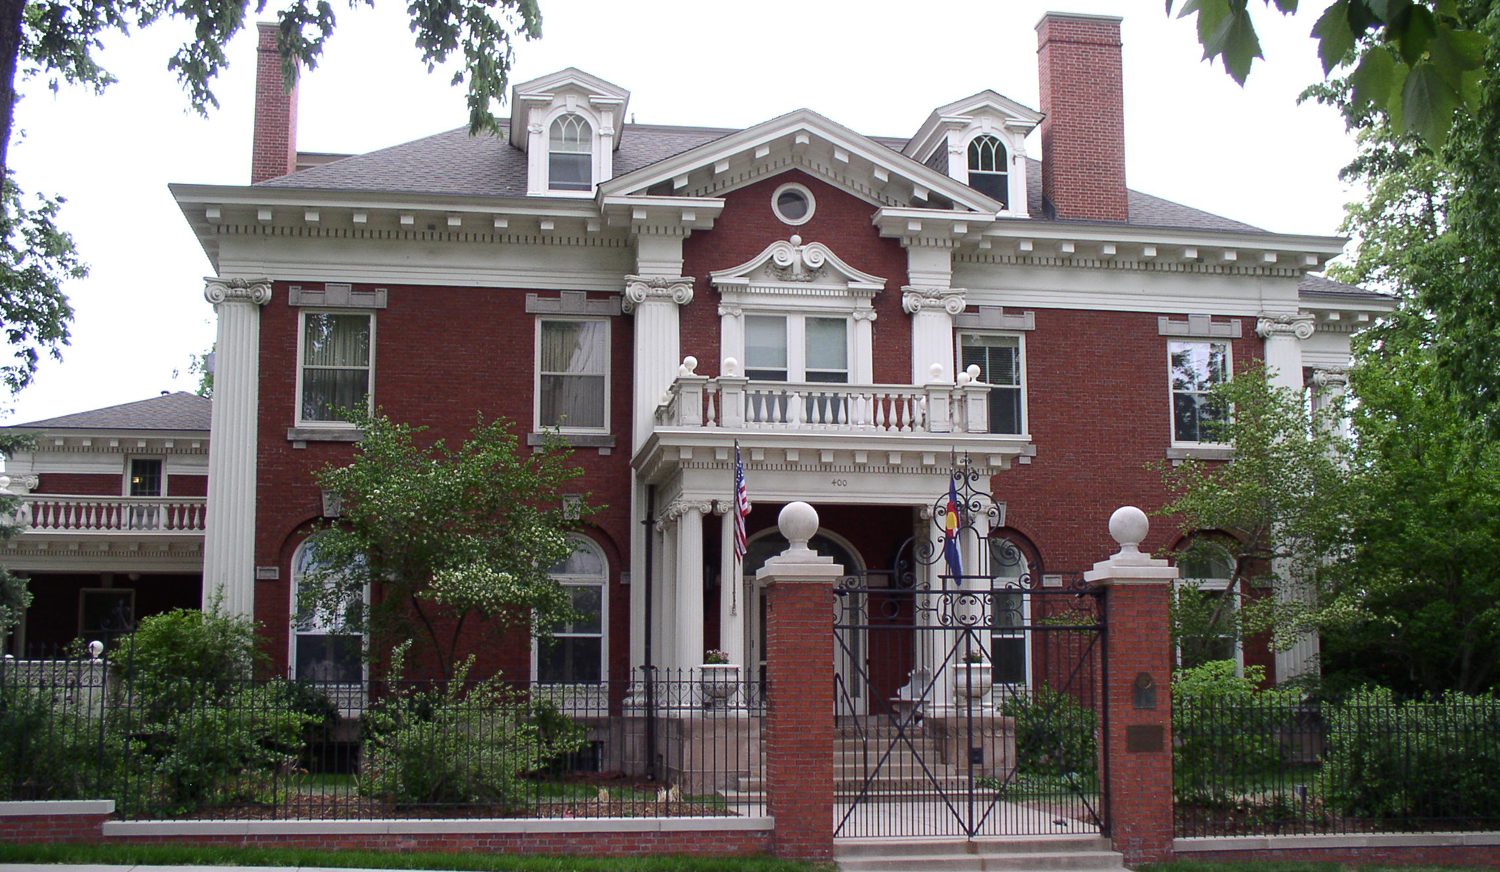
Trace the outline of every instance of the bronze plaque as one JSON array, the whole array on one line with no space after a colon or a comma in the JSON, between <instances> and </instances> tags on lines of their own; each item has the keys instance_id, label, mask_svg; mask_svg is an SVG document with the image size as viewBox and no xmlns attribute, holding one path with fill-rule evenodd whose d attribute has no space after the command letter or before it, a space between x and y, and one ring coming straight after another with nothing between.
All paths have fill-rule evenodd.
<instances>
[{"instance_id":1,"label":"bronze plaque","mask_svg":"<svg viewBox=\"0 0 1500 872\"><path fill-rule=\"evenodd\" d=\"M1164 728L1160 725L1126 726L1126 752L1160 752L1164 750Z\"/></svg>"}]
</instances>

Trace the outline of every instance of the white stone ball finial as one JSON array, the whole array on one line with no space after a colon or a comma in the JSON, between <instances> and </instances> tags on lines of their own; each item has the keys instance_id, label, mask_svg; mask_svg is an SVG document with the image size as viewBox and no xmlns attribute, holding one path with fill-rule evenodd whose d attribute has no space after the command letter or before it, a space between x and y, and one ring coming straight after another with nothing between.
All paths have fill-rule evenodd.
<instances>
[{"instance_id":1,"label":"white stone ball finial","mask_svg":"<svg viewBox=\"0 0 1500 872\"><path fill-rule=\"evenodd\" d=\"M739 377L739 364L735 357L727 357L723 359L721 368L723 376L732 377Z\"/></svg>"},{"instance_id":2,"label":"white stone ball finial","mask_svg":"<svg viewBox=\"0 0 1500 872\"><path fill-rule=\"evenodd\" d=\"M679 376L692 376L696 374L696 369L698 365L698 359L694 356L688 354L683 360L679 368Z\"/></svg>"},{"instance_id":3,"label":"white stone ball finial","mask_svg":"<svg viewBox=\"0 0 1500 872\"><path fill-rule=\"evenodd\" d=\"M943 379L944 366L940 363L934 363L929 367L930 379L933 382L941 382Z\"/></svg>"},{"instance_id":4,"label":"white stone ball finial","mask_svg":"<svg viewBox=\"0 0 1500 872\"><path fill-rule=\"evenodd\" d=\"M808 544L819 528L819 516L815 509L804 501L794 501L783 507L778 516L778 526L781 533L790 543L785 555L805 556L813 553Z\"/></svg>"},{"instance_id":5,"label":"white stone ball finial","mask_svg":"<svg viewBox=\"0 0 1500 872\"><path fill-rule=\"evenodd\" d=\"M88 643L87 649L92 660L98 661L105 647L103 643L97 639Z\"/></svg>"},{"instance_id":6,"label":"white stone ball finial","mask_svg":"<svg viewBox=\"0 0 1500 872\"><path fill-rule=\"evenodd\" d=\"M1111 516L1109 522L1109 532L1120 546L1119 556L1140 554L1138 545L1146 538L1149 531L1149 521L1147 515L1140 509L1134 506L1124 506L1117 509Z\"/></svg>"},{"instance_id":7,"label":"white stone ball finial","mask_svg":"<svg viewBox=\"0 0 1500 872\"><path fill-rule=\"evenodd\" d=\"M966 368L965 372L969 377L969 381L976 383L980 381L981 369L977 364L971 364Z\"/></svg>"}]
</instances>

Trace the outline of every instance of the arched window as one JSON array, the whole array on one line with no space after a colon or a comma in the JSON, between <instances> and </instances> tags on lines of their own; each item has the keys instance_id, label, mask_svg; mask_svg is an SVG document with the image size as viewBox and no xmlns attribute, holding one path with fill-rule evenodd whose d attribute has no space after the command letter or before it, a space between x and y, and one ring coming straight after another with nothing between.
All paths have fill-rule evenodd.
<instances>
[{"instance_id":1,"label":"arched window","mask_svg":"<svg viewBox=\"0 0 1500 872\"><path fill-rule=\"evenodd\" d=\"M590 124L580 115L570 113L559 116L551 125L549 145L549 188L553 190L588 191L592 189L593 138Z\"/></svg>"},{"instance_id":2,"label":"arched window","mask_svg":"<svg viewBox=\"0 0 1500 872\"><path fill-rule=\"evenodd\" d=\"M293 679L340 684L360 684L363 679L364 637L361 632L365 595L337 597L334 580L319 577L318 536L311 536L300 544L292 559L292 593L293 635L291 665ZM325 591L308 590L309 585L322 584Z\"/></svg>"},{"instance_id":3,"label":"arched window","mask_svg":"<svg viewBox=\"0 0 1500 872\"><path fill-rule=\"evenodd\" d=\"M584 536L573 535L569 537L574 549L568 557L551 568L549 574L569 591L572 607L579 617L553 628L553 641L548 644L538 643L536 647L536 678L541 684L572 685L600 685L604 680L605 635L604 631L607 613L606 583L609 564L598 545Z\"/></svg>"},{"instance_id":4,"label":"arched window","mask_svg":"<svg viewBox=\"0 0 1500 872\"><path fill-rule=\"evenodd\" d=\"M1200 538L1190 542L1182 551L1178 563L1180 577L1173 617L1174 628L1178 641L1178 656L1181 667L1191 667L1215 660L1231 660L1242 664L1242 651L1239 642L1238 617L1239 593L1229 589L1235 573L1235 559L1228 549L1219 543Z\"/></svg>"},{"instance_id":5,"label":"arched window","mask_svg":"<svg viewBox=\"0 0 1500 872\"><path fill-rule=\"evenodd\" d=\"M1004 537L991 537L988 541L989 574L991 578L991 642L990 657L994 682L998 684L1024 685L1027 681L1027 646L1025 630L1028 603L1023 591L1031 586L1031 566L1025 550L1012 540Z\"/></svg>"},{"instance_id":6,"label":"arched window","mask_svg":"<svg viewBox=\"0 0 1500 872\"><path fill-rule=\"evenodd\" d=\"M968 148L968 170L969 186L1000 202L1005 208L1009 209L1009 184L1008 180L1009 156L1004 144L996 137L984 134L971 141Z\"/></svg>"}]
</instances>

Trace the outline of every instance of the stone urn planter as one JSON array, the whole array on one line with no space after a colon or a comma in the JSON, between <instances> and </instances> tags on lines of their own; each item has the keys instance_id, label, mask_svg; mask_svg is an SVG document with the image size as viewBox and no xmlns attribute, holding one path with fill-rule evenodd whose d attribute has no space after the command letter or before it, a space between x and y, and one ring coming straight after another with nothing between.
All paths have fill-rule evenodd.
<instances>
[{"instance_id":1,"label":"stone urn planter","mask_svg":"<svg viewBox=\"0 0 1500 872\"><path fill-rule=\"evenodd\" d=\"M722 708L736 692L739 686L739 665L730 663L705 663L700 668L699 685L707 708Z\"/></svg>"},{"instance_id":2,"label":"stone urn planter","mask_svg":"<svg viewBox=\"0 0 1500 872\"><path fill-rule=\"evenodd\" d=\"M991 664L987 662L960 662L953 665L953 684L956 696L977 701L982 698L991 690L993 680Z\"/></svg>"}]
</instances>

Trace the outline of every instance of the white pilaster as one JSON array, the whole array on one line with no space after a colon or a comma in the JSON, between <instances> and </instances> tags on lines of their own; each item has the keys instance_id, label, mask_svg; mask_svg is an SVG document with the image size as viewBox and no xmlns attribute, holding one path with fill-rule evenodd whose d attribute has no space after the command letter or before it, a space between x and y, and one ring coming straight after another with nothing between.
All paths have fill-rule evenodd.
<instances>
[{"instance_id":1,"label":"white pilaster","mask_svg":"<svg viewBox=\"0 0 1500 872\"><path fill-rule=\"evenodd\" d=\"M1302 341L1312 337L1315 327L1314 316L1305 313L1287 314L1262 313L1257 323L1257 333L1265 340L1265 360L1271 384L1299 393L1303 390L1302 357ZM1292 647L1275 655L1275 677L1278 684L1318 671L1319 640L1315 632L1299 635ZM1289 561L1278 559L1272 562L1276 597L1283 601L1295 601L1308 598L1312 593L1303 581L1292 576Z\"/></svg>"},{"instance_id":2,"label":"white pilaster","mask_svg":"<svg viewBox=\"0 0 1500 872\"><path fill-rule=\"evenodd\" d=\"M954 365L954 317L964 311L966 305L964 288L905 286L902 290L902 309L912 316L912 384L927 384L932 364L941 364L945 372L951 372Z\"/></svg>"},{"instance_id":3,"label":"white pilaster","mask_svg":"<svg viewBox=\"0 0 1500 872\"><path fill-rule=\"evenodd\" d=\"M862 384L874 384L873 365L873 324L878 314L872 309L857 309L853 312L854 324L854 358L852 362L852 373L854 382Z\"/></svg>"},{"instance_id":4,"label":"white pilaster","mask_svg":"<svg viewBox=\"0 0 1500 872\"><path fill-rule=\"evenodd\" d=\"M703 517L711 508L708 504L684 503L678 507L677 565L678 593L676 620L677 660L680 668L694 668L703 664L704 646L704 584Z\"/></svg>"},{"instance_id":5,"label":"white pilaster","mask_svg":"<svg viewBox=\"0 0 1500 872\"><path fill-rule=\"evenodd\" d=\"M624 308L635 316L633 449L639 448L652 431L655 410L662 396L676 376L680 362L679 308L693 299L693 278L653 276L626 276Z\"/></svg>"},{"instance_id":6,"label":"white pilaster","mask_svg":"<svg viewBox=\"0 0 1500 872\"><path fill-rule=\"evenodd\" d=\"M735 523L733 502L724 502L719 505L721 521L719 629L719 648L729 655L729 662L746 666L745 627L745 590L742 570L735 553L734 535Z\"/></svg>"},{"instance_id":7,"label":"white pilaster","mask_svg":"<svg viewBox=\"0 0 1500 872\"><path fill-rule=\"evenodd\" d=\"M212 408L203 572L204 604L215 595L222 597L223 610L232 615L254 617L254 543L256 524L256 501L259 326L260 308L270 300L272 291L270 279L226 279L207 277L204 297L214 305L217 317L215 396Z\"/></svg>"}]
</instances>

